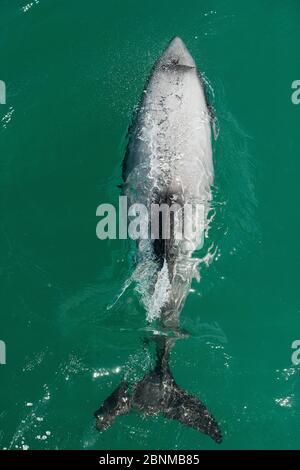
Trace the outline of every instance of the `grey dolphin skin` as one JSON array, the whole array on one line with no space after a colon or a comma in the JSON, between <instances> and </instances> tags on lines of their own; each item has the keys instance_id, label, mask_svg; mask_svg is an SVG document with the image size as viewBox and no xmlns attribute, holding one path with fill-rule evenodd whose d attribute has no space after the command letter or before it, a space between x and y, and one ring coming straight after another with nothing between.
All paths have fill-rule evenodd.
<instances>
[{"instance_id":1,"label":"grey dolphin skin","mask_svg":"<svg viewBox=\"0 0 300 470\"><path fill-rule=\"evenodd\" d=\"M127 149L123 164L123 194L127 196L131 204L137 202L149 207L151 203L171 205L175 202L181 206L189 202L201 202L205 207L204 220L208 219L209 204L211 200L211 186L213 182L213 166L211 140L211 121L203 85L193 58L180 38L175 37L157 61L148 81L130 131ZM123 415L135 410L145 416L162 415L207 434L217 443L221 443L222 437L219 427L212 415L201 401L178 386L173 377L169 364L171 350L180 335L179 317L197 267L195 260L192 256L198 245L194 240L185 238L178 240L172 235L167 239L163 239L161 229L156 240L141 240L137 242L139 268L143 269L150 259L154 267L152 279L147 286L153 318L158 320L162 333L153 336L156 349L156 365L142 380L134 384L123 381L95 413L97 430L104 430L110 426L118 415ZM159 316L154 308L159 302L160 294Z\"/></svg>"}]
</instances>

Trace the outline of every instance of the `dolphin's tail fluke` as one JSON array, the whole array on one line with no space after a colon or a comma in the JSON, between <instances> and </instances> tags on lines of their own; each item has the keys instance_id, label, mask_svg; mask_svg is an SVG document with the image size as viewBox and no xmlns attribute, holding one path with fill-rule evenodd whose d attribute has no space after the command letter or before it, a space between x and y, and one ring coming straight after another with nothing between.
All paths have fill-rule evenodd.
<instances>
[{"instance_id":1,"label":"dolphin's tail fluke","mask_svg":"<svg viewBox=\"0 0 300 470\"><path fill-rule=\"evenodd\" d=\"M155 369L145 376L135 387L132 401L133 407L142 414L147 416L161 414L170 419L176 420L185 425L193 428L208 435L217 443L221 443L222 437L220 429L216 421L203 403L196 397L190 394L177 385L173 377L169 367L163 368L158 364Z\"/></svg>"},{"instance_id":2,"label":"dolphin's tail fluke","mask_svg":"<svg viewBox=\"0 0 300 470\"><path fill-rule=\"evenodd\" d=\"M193 428L208 435L210 437L217 443L222 443L222 436L221 431L216 421L203 402L178 386L171 374L170 369L166 372L169 376L167 380L165 379L168 384L169 390L167 399L162 411L165 417L176 420L185 425Z\"/></svg>"},{"instance_id":3,"label":"dolphin's tail fluke","mask_svg":"<svg viewBox=\"0 0 300 470\"><path fill-rule=\"evenodd\" d=\"M110 427L113 423L117 416L125 414L129 412L130 408L130 398L128 394L128 384L123 381L111 395L105 400L103 404L94 414L96 421L96 427L99 431L104 430Z\"/></svg>"},{"instance_id":4,"label":"dolphin's tail fluke","mask_svg":"<svg viewBox=\"0 0 300 470\"><path fill-rule=\"evenodd\" d=\"M135 385L130 394L128 386L124 381L118 387L106 400L99 410L94 413L97 420L96 426L98 430L104 430L111 426L117 416L126 414L132 409L134 409L144 416L152 416L160 414L170 419L176 420L185 425L191 427L208 435L217 443L222 443L222 437L220 429L216 421L206 407L201 401L178 386L175 381L168 366L163 369L159 364L150 373L146 374L142 380Z\"/></svg>"}]
</instances>

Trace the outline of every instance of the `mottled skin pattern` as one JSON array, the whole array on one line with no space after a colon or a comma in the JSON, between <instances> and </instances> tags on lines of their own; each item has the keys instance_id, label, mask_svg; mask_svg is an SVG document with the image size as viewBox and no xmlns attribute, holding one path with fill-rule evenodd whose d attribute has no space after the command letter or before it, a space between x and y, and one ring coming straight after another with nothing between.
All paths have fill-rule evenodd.
<instances>
[{"instance_id":1,"label":"mottled skin pattern","mask_svg":"<svg viewBox=\"0 0 300 470\"><path fill-rule=\"evenodd\" d=\"M130 138L123 165L123 194L128 196L129 204L136 202L149 206L152 202L171 204L175 202L182 206L186 203L202 203L208 209L211 196L211 185L213 181L210 117L202 84L194 61L181 39L174 38L155 65L145 90L130 134ZM178 242L172 235L168 240L159 239L150 241L152 253L156 260L158 273L166 262L170 287L167 298L161 310L160 321L162 330L173 333L171 338L168 334L155 337L157 356L156 367L140 381L132 387L123 381L95 414L97 421L97 429L102 430L110 426L118 415L125 414L134 409L144 415L155 415L160 413L167 418L174 419L186 425L203 432L220 444L222 437L218 425L203 403L197 398L189 394L177 385L170 371L169 362L170 352L180 332L179 317L193 277L193 271L186 268L192 264L192 253L198 247L193 240L184 238Z\"/></svg>"}]
</instances>

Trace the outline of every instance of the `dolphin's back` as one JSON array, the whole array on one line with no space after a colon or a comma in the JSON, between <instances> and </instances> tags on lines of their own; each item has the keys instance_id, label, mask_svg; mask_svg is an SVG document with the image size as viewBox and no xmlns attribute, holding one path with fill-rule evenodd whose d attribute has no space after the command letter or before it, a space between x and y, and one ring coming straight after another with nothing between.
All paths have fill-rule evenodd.
<instances>
[{"instance_id":1,"label":"dolphin's back","mask_svg":"<svg viewBox=\"0 0 300 470\"><path fill-rule=\"evenodd\" d=\"M152 191L157 190L162 193L180 195L184 201L207 198L210 192L210 187L213 177L210 118L202 83L197 72L195 63L181 39L175 37L156 64L144 93L131 133L125 159L123 176L125 181L129 178L136 175L142 176L143 181L148 180L146 198L151 198ZM133 178L132 184L136 183Z\"/></svg>"},{"instance_id":2,"label":"dolphin's back","mask_svg":"<svg viewBox=\"0 0 300 470\"><path fill-rule=\"evenodd\" d=\"M170 311L172 318L178 320L179 313L187 294L194 272L190 267L190 256L197 247L205 226L211 197L211 187L213 176L210 117L202 81L199 77L195 62L180 38L174 38L156 63L144 92L131 132L123 167L124 194L128 196L129 204L137 202L149 208L151 203L171 205L176 202L182 207L186 204L201 204L203 209L203 218L197 220L195 231L201 235L193 240L185 236L179 242L170 229L172 239L161 238L152 241L151 249L159 261L160 269L166 261L170 285L166 293L168 300L164 302L162 320L166 321Z\"/></svg>"}]
</instances>

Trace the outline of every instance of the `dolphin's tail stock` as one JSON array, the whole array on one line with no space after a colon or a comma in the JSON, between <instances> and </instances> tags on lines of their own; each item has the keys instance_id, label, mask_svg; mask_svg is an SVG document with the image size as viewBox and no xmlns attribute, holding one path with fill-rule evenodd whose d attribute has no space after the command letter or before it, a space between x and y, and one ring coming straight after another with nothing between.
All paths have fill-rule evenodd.
<instances>
[{"instance_id":1,"label":"dolphin's tail stock","mask_svg":"<svg viewBox=\"0 0 300 470\"><path fill-rule=\"evenodd\" d=\"M157 349L158 353L157 363L154 369L144 376L142 380L131 387L123 381L112 394L108 397L100 408L95 412L96 422L96 426L98 430L104 430L111 426L117 416L129 413L132 408L145 416L152 416L160 414L170 419L176 420L185 425L193 428L206 434L218 443L222 443L222 437L220 429L214 418L203 403L197 398L184 390L176 384L169 367L168 360L170 347L167 342L172 338L163 338L164 346L162 349L160 344Z\"/></svg>"}]
</instances>

